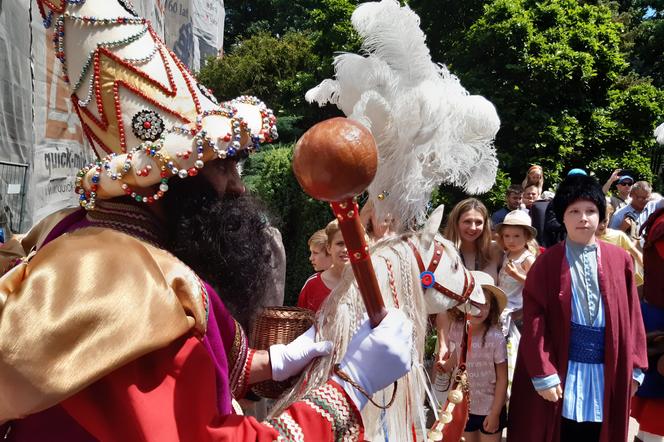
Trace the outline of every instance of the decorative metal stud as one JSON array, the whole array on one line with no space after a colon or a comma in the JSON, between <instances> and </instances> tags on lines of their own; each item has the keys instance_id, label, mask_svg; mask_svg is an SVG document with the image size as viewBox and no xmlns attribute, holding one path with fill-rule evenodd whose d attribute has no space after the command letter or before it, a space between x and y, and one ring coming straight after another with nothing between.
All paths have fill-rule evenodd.
<instances>
[{"instance_id":1,"label":"decorative metal stud","mask_svg":"<svg viewBox=\"0 0 664 442\"><path fill-rule=\"evenodd\" d=\"M164 121L156 111L144 109L135 114L132 119L132 131L136 137L144 141L156 141L164 131Z\"/></svg>"}]
</instances>

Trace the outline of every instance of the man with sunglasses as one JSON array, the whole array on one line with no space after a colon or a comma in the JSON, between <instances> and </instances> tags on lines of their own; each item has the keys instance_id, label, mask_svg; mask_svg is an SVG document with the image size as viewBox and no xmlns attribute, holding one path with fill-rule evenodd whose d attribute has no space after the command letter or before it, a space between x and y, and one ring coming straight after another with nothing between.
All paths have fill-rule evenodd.
<instances>
[{"instance_id":1,"label":"man with sunglasses","mask_svg":"<svg viewBox=\"0 0 664 442\"><path fill-rule=\"evenodd\" d=\"M602 190L607 194L612 184L616 182L616 192L613 193L610 198L610 203L614 210L614 213L618 211L629 204L631 200L630 197L630 192L634 183L634 179L628 175L621 175L622 171L621 169L616 169L605 183Z\"/></svg>"},{"instance_id":2,"label":"man with sunglasses","mask_svg":"<svg viewBox=\"0 0 664 442\"><path fill-rule=\"evenodd\" d=\"M655 201L651 201L652 187L647 181L640 181L633 184L630 193L631 202L616 212L610 222L609 227L613 229L621 230L629 234L634 239L639 239L639 229L651 214L655 212L658 208L664 207L664 200Z\"/></svg>"}]
</instances>

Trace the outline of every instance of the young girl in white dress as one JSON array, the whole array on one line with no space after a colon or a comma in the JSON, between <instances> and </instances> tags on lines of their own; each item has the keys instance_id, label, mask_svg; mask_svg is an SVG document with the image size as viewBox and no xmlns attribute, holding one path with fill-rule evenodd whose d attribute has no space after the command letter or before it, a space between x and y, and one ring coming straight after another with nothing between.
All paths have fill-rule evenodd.
<instances>
[{"instance_id":1,"label":"young girl in white dress","mask_svg":"<svg viewBox=\"0 0 664 442\"><path fill-rule=\"evenodd\" d=\"M508 304L502 315L505 333L513 320L519 329L523 304L522 290L529 270L535 260L538 250L537 244L534 239L537 233L536 229L531 226L528 214L521 210L514 210L506 215L504 221L495 227L498 234L498 241L504 251L504 255L498 276L498 285L507 295Z\"/></svg>"},{"instance_id":2,"label":"young girl in white dress","mask_svg":"<svg viewBox=\"0 0 664 442\"><path fill-rule=\"evenodd\" d=\"M498 286L507 296L507 306L501 315L502 330L507 340L508 386L511 387L520 337L520 332L522 321L523 298L522 293L528 272L535 260L538 250L537 244L535 240L537 230L531 226L531 220L528 214L521 210L516 210L507 214L503 222L495 227L498 234L498 242L504 250L504 255L498 275Z\"/></svg>"}]
</instances>

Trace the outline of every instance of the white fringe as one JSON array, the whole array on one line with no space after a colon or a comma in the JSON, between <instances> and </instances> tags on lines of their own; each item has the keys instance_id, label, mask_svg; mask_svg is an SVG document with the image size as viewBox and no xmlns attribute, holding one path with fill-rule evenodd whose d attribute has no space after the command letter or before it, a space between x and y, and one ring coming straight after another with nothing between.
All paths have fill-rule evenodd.
<instances>
[{"instance_id":1,"label":"white fringe","mask_svg":"<svg viewBox=\"0 0 664 442\"><path fill-rule=\"evenodd\" d=\"M390 287L386 261L391 262L399 307L413 322L413 367L410 373L399 380L395 402L385 413L369 403L362 412L367 440L386 440L402 441L411 440L413 428L426 435L426 418L424 405L428 395L431 402L431 390L423 364L423 352L426 336L428 315L453 308L456 303L450 298L445 297L432 290L423 293L420 283L418 266L410 246L401 238L387 238L372 246L371 256L385 304L388 308L394 305L392 291ZM278 415L288 406L312 390L326 383L332 372L333 365L342 360L349 342L366 312L351 269L349 265L344 271L341 283L332 291L317 314L317 340L328 340L334 343L331 356L321 358L309 367L292 390L279 400L271 412L272 417ZM447 287L460 293L464 283L463 266L456 266L460 261L458 254L450 242L438 237L445 244L446 256L436 271L437 279L444 281ZM433 254L432 239L442 216L441 207L421 232L411 237L421 251L424 262L428 263ZM393 391L391 386L373 395L376 401L389 400ZM431 296L440 297L434 302L424 299ZM437 311L427 311L433 304Z\"/></svg>"}]
</instances>

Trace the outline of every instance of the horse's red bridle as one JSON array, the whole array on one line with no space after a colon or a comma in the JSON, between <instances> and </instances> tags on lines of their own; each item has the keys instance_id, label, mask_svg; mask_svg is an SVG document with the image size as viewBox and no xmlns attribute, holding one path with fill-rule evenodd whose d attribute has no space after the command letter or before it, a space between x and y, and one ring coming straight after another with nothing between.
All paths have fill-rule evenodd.
<instances>
[{"instance_id":1,"label":"horse's red bridle","mask_svg":"<svg viewBox=\"0 0 664 442\"><path fill-rule=\"evenodd\" d=\"M420 252L412 241L408 239L408 243L413 251L415 257L420 271L420 281L424 289L433 288L443 295L453 299L461 304L466 303L474 289L475 285L475 281L473 276L468 270L464 268L464 287L461 295L458 294L446 288L436 281L434 273L443 257L444 245L440 242L434 239L434 251L432 259L427 268L425 268Z\"/></svg>"},{"instance_id":2,"label":"horse's red bridle","mask_svg":"<svg viewBox=\"0 0 664 442\"><path fill-rule=\"evenodd\" d=\"M423 289L433 288L440 293L462 304L468 302L476 284L473 275L464 267L464 286L461 296L436 282L434 273L443 257L444 246L440 241L434 240L434 250L431 262L426 269L420 253L414 243L408 240L417 262L420 273L420 278ZM463 401L455 407L452 423L443 424L441 436L446 440L459 440L468 417L469 407L469 394L462 387L463 395ZM467 356L471 346L472 339L470 315L467 311L465 317L459 364L459 373L465 372ZM453 381L452 390L460 388L461 376ZM448 407L449 399L445 403L444 409ZM440 422L436 421L433 428L438 426ZM474 305L479 305L473 301L469 301Z\"/></svg>"}]
</instances>

